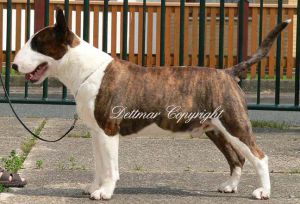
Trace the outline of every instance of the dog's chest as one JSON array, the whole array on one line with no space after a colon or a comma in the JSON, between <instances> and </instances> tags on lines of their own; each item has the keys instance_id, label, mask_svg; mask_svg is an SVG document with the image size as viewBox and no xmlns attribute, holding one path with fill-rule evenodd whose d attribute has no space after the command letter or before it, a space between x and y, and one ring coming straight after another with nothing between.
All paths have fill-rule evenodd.
<instances>
[{"instance_id":1,"label":"dog's chest","mask_svg":"<svg viewBox=\"0 0 300 204\"><path fill-rule=\"evenodd\" d=\"M96 120L94 115L95 107L95 100L100 88L103 76L104 76L104 69L99 69L92 74L82 85L78 91L75 97L76 105L76 109L79 116L88 127L98 131L99 127ZM107 61L105 65L102 65L106 67L110 62L111 61Z\"/></svg>"}]
</instances>

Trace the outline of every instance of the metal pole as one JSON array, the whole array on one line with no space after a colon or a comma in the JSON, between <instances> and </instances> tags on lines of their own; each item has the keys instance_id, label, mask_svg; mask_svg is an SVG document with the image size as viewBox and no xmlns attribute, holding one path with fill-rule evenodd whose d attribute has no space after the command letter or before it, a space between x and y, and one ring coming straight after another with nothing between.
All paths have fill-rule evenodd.
<instances>
[{"instance_id":1,"label":"metal pole","mask_svg":"<svg viewBox=\"0 0 300 204\"><path fill-rule=\"evenodd\" d=\"M297 33L296 50L296 62L295 79L295 100L294 102L295 106L299 106L299 84L300 66L300 0L298 0L297 15Z\"/></svg>"},{"instance_id":2,"label":"metal pole","mask_svg":"<svg viewBox=\"0 0 300 204\"><path fill-rule=\"evenodd\" d=\"M238 48L238 62L241 62L243 59L243 53L244 37L244 0L240 0L242 1L239 1L238 16Z\"/></svg>"},{"instance_id":3,"label":"metal pole","mask_svg":"<svg viewBox=\"0 0 300 204\"><path fill-rule=\"evenodd\" d=\"M244 0L240 0L239 2L238 15L238 48L238 55L237 53L238 59L238 63L242 61L243 59L243 54L244 36L244 17ZM239 84L241 87L242 83L242 80L240 80Z\"/></svg>"},{"instance_id":4,"label":"metal pole","mask_svg":"<svg viewBox=\"0 0 300 204\"><path fill-rule=\"evenodd\" d=\"M64 11L65 19L68 25L68 19L69 21L68 17L69 19L69 0L65 0L64 3Z\"/></svg>"},{"instance_id":5,"label":"metal pole","mask_svg":"<svg viewBox=\"0 0 300 204\"><path fill-rule=\"evenodd\" d=\"M27 23L26 32L26 42L30 37L30 31L31 15L31 9L30 0L27 0L26 5L26 25Z\"/></svg>"},{"instance_id":6,"label":"metal pole","mask_svg":"<svg viewBox=\"0 0 300 204\"><path fill-rule=\"evenodd\" d=\"M69 0L65 0L64 6L64 10L65 18L68 25L69 11ZM62 99L65 100L66 100L67 96L67 87L63 85L62 92Z\"/></svg>"},{"instance_id":7,"label":"metal pole","mask_svg":"<svg viewBox=\"0 0 300 204\"><path fill-rule=\"evenodd\" d=\"M185 0L180 0L180 37L179 41L180 40L179 57L179 65L182 66L183 66L184 62L184 31L185 33L184 26L185 10L184 11L185 5ZM189 15L189 13L186 14ZM176 38L175 40L177 40Z\"/></svg>"},{"instance_id":8,"label":"metal pole","mask_svg":"<svg viewBox=\"0 0 300 204\"><path fill-rule=\"evenodd\" d=\"M163 66L165 65L165 15L166 9L165 0L161 0L161 37L160 35L161 40L160 55L161 53L160 58L160 65Z\"/></svg>"},{"instance_id":9,"label":"metal pole","mask_svg":"<svg viewBox=\"0 0 300 204\"><path fill-rule=\"evenodd\" d=\"M248 24L248 14L249 4L247 0L243 0L239 1L239 7L238 14L239 18L238 25L238 63L243 62L241 61L246 60L247 56L247 49L248 41L247 43ZM240 86L242 86L242 78L239 83Z\"/></svg>"},{"instance_id":10,"label":"metal pole","mask_svg":"<svg viewBox=\"0 0 300 204\"><path fill-rule=\"evenodd\" d=\"M30 36L30 27L31 15L30 17L31 11L30 0L27 0L26 5L26 38L25 38L27 42ZM27 100L28 96L28 82L29 81L25 80L25 88L24 92L25 92L24 96Z\"/></svg>"},{"instance_id":11,"label":"metal pole","mask_svg":"<svg viewBox=\"0 0 300 204\"><path fill-rule=\"evenodd\" d=\"M223 59L224 55L223 51L224 45L224 6L225 8L224 0L221 0L220 3L220 16L219 33L219 68L222 69L223 67Z\"/></svg>"},{"instance_id":12,"label":"metal pole","mask_svg":"<svg viewBox=\"0 0 300 204\"><path fill-rule=\"evenodd\" d=\"M44 25L45 27L48 26L49 26L49 8L50 0L45 0L45 6L44 4L45 8L44 12L45 11Z\"/></svg>"},{"instance_id":13,"label":"metal pole","mask_svg":"<svg viewBox=\"0 0 300 204\"><path fill-rule=\"evenodd\" d=\"M200 0L199 15L199 39L198 56L198 65L200 66L204 66L205 52L205 17L205 7L206 1L204 0Z\"/></svg>"},{"instance_id":14,"label":"metal pole","mask_svg":"<svg viewBox=\"0 0 300 204\"><path fill-rule=\"evenodd\" d=\"M143 0L143 21L142 36L142 66L145 66L146 62L145 61L145 47L146 35L145 37L146 31L146 10L147 12L146 0Z\"/></svg>"},{"instance_id":15,"label":"metal pole","mask_svg":"<svg viewBox=\"0 0 300 204\"><path fill-rule=\"evenodd\" d=\"M127 29L128 23L128 0L124 0L123 7L123 42L122 49L123 47L122 52L122 59L126 60L127 58L127 33L128 27Z\"/></svg>"},{"instance_id":16,"label":"metal pole","mask_svg":"<svg viewBox=\"0 0 300 204\"><path fill-rule=\"evenodd\" d=\"M107 40L108 24L108 6L109 0L104 0L104 4L103 19L103 45L102 50L105 52L107 52Z\"/></svg>"},{"instance_id":17,"label":"metal pole","mask_svg":"<svg viewBox=\"0 0 300 204\"><path fill-rule=\"evenodd\" d=\"M12 2L13 1L9 0L7 2L7 29L6 50L6 61L5 78L5 87L9 96L10 92L10 71L11 63L10 65L11 51L11 36L12 26L11 28L12 20Z\"/></svg>"},{"instance_id":18,"label":"metal pole","mask_svg":"<svg viewBox=\"0 0 300 204\"><path fill-rule=\"evenodd\" d=\"M262 39L262 35L263 19L263 8L264 4L263 0L260 0L260 13L259 30L259 46L261 45ZM261 62L259 62L258 65L257 73L258 77L257 82L257 104L260 104L260 98L261 82Z\"/></svg>"},{"instance_id":19,"label":"metal pole","mask_svg":"<svg viewBox=\"0 0 300 204\"><path fill-rule=\"evenodd\" d=\"M44 18L44 27L49 26L49 2L50 4L49 0L45 0L44 11L45 11ZM48 77L43 83L43 97L42 95L43 100L47 100L48 96Z\"/></svg>"},{"instance_id":20,"label":"metal pole","mask_svg":"<svg viewBox=\"0 0 300 204\"><path fill-rule=\"evenodd\" d=\"M276 71L275 88L275 105L278 105L280 102L280 81L281 57L281 34L279 34L277 38L277 42L276 59ZM278 0L278 11L277 22L278 24L282 22L282 4L283 4L282 0Z\"/></svg>"},{"instance_id":21,"label":"metal pole","mask_svg":"<svg viewBox=\"0 0 300 204\"><path fill-rule=\"evenodd\" d=\"M89 14L90 16L89 9L89 0L84 0L84 14L83 25L84 23L83 28L83 39L87 42L89 42Z\"/></svg>"}]
</instances>

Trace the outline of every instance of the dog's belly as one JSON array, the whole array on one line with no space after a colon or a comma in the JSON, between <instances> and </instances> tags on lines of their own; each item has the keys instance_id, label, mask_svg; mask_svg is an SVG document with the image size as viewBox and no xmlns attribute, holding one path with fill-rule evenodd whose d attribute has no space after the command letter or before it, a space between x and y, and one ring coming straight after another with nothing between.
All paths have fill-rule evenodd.
<instances>
[{"instance_id":1,"label":"dog's belly","mask_svg":"<svg viewBox=\"0 0 300 204\"><path fill-rule=\"evenodd\" d=\"M119 131L120 135L125 136L132 134L137 133L146 127L154 123L159 127L164 130L166 130L174 132L183 132L187 131L194 135L202 135L209 127L210 118L203 123L202 123L198 120L194 120L193 122L189 123L178 123L175 121L168 118L163 118L165 119L151 120L140 120L142 119L136 120L122 120Z\"/></svg>"}]
</instances>

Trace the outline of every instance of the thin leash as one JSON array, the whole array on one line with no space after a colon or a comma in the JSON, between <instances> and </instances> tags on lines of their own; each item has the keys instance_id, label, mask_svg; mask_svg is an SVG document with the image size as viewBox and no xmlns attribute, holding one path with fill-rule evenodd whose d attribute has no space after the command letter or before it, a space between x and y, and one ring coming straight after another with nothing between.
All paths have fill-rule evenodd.
<instances>
[{"instance_id":1,"label":"thin leash","mask_svg":"<svg viewBox=\"0 0 300 204\"><path fill-rule=\"evenodd\" d=\"M72 125L65 134L62 135L62 136L55 140L50 140L44 139L40 137L31 131L24 123L20 118L13 107L10 99L6 89L3 81L1 71L0 74L0 78L3 89L8 102L11 109L15 116L24 128L34 137L42 141L47 142L57 142L61 140L65 137L73 130L78 119L78 115L76 114L74 114L74 120Z\"/></svg>"}]
</instances>

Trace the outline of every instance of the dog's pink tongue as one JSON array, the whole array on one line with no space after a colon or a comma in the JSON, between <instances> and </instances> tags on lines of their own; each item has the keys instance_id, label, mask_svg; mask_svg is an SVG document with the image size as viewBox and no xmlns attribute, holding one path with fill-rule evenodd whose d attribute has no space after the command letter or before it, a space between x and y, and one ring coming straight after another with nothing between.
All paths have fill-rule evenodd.
<instances>
[{"instance_id":1,"label":"dog's pink tongue","mask_svg":"<svg viewBox=\"0 0 300 204\"><path fill-rule=\"evenodd\" d=\"M30 74L33 76L31 76L31 80L38 81L41 77L44 71L42 66L41 69L39 66L40 70L39 68L37 71L36 70L34 74Z\"/></svg>"},{"instance_id":2,"label":"dog's pink tongue","mask_svg":"<svg viewBox=\"0 0 300 204\"><path fill-rule=\"evenodd\" d=\"M39 66L36 70L30 73L27 73L25 76L26 80L31 81L38 81L43 73L44 71L43 67L44 68L45 67Z\"/></svg>"}]
</instances>

